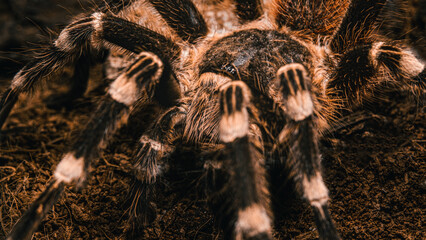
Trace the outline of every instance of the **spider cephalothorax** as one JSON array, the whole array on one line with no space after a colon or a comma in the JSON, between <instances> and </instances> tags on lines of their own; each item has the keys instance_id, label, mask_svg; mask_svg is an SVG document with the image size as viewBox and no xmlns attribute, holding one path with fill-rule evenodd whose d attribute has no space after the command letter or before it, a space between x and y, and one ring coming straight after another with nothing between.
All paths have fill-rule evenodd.
<instances>
[{"instance_id":1,"label":"spider cephalothorax","mask_svg":"<svg viewBox=\"0 0 426 240\"><path fill-rule=\"evenodd\" d=\"M115 76L99 106L89 122L59 163L46 189L15 226L7 239L28 239L68 184L82 186L98 150L121 125L125 124L132 110L136 107L144 109L153 104L158 106L157 111L146 120L152 124L141 135L139 148L134 156L133 171L136 184L130 214L132 219L142 227L153 219L155 215L153 191L158 181L178 158L172 158L182 147L194 153L195 165L204 169L209 201L227 239L272 239L273 219L268 181L268 170L275 168L289 169L289 178L293 181L296 190L312 207L320 239L340 239L328 209L328 191L322 177L318 140L339 115L341 108L350 109L371 97L374 88L384 83L416 89L424 89L424 64L405 46L383 41L375 33L378 15L385 1L352 1L349 5L344 1L290 1L280 0L263 3L258 0L233 1L231 11L236 17L232 25L223 32L212 29L213 24L205 20L208 11L199 8L190 0L166 1L134 1L129 8L125 3L118 16L100 11L74 21L64 29L56 40L36 59L28 64L19 72L3 95L0 104L1 127L21 92L29 91L38 80L70 64L75 66L75 81L86 84L88 71L80 71L89 68L84 60L89 56L110 49L110 60L119 53L129 56L123 70Z\"/></svg>"}]
</instances>

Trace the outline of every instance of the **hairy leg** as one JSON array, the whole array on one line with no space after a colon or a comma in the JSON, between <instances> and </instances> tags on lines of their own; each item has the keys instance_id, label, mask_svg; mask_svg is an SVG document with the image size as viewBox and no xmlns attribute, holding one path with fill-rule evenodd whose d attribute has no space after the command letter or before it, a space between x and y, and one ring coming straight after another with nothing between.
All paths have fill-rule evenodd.
<instances>
[{"instance_id":1,"label":"hairy leg","mask_svg":"<svg viewBox=\"0 0 426 240\"><path fill-rule=\"evenodd\" d=\"M223 145L218 147L217 158L207 162L205 166L208 172L207 177L210 201L217 218L225 232L225 239L272 239L272 222L268 197L268 189L265 175L264 160L261 151L261 143L250 132L249 113L248 109L250 102L250 91L244 82L235 81L226 84L221 87L219 95L220 110L221 114L219 126L219 136Z\"/></svg>"},{"instance_id":2,"label":"hairy leg","mask_svg":"<svg viewBox=\"0 0 426 240\"><path fill-rule=\"evenodd\" d=\"M352 0L340 25L336 32L334 34L330 44L331 49L333 52L341 54L358 45L371 42L370 36L376 26L375 24L380 12L383 7L386 0Z\"/></svg>"},{"instance_id":3,"label":"hairy leg","mask_svg":"<svg viewBox=\"0 0 426 240\"><path fill-rule=\"evenodd\" d=\"M90 48L99 49L105 46L109 46L114 45L135 53L139 53L143 51L150 51L157 55L163 60L167 60L176 58L180 51L179 46L175 45L171 40L157 33L146 28L131 22L99 12L95 12L92 16L83 18L75 21L66 27L61 33L58 38L53 44L42 51L37 57L22 68L15 76L9 88L4 92L0 101L0 128L3 124L17 100L20 93L30 91L36 83L42 79L50 76L55 72L59 72L65 66L76 61L81 56L82 52L86 52Z\"/></svg>"},{"instance_id":4,"label":"hairy leg","mask_svg":"<svg viewBox=\"0 0 426 240\"><path fill-rule=\"evenodd\" d=\"M424 64L421 60L417 59L409 49L403 49L393 44L382 42L374 42L376 43L362 45L348 51L342 55L330 80L327 86L329 95L336 98L343 100L345 105L353 106L361 103L371 98L376 86L383 86L384 82L388 86L401 87L411 89L414 93L421 89L425 89L425 73Z\"/></svg>"},{"instance_id":5,"label":"hairy leg","mask_svg":"<svg viewBox=\"0 0 426 240\"><path fill-rule=\"evenodd\" d=\"M143 95L152 96L155 85L160 81L163 74L163 64L158 57L150 53L141 53L137 61L128 68L126 72L119 76L111 85L106 95L82 132L76 137L68 152L64 154L62 159L57 166L51 181L46 189L30 207L15 225L7 238L8 240L21 239L31 239L33 233L41 222L44 217L56 202L67 184L76 184L77 187L82 187L87 178L92 161L96 157L99 148L105 147L108 140L121 125L125 124L129 115L132 105Z\"/></svg>"},{"instance_id":6,"label":"hairy leg","mask_svg":"<svg viewBox=\"0 0 426 240\"><path fill-rule=\"evenodd\" d=\"M236 10L235 8L236 13L240 20L240 21L244 23L244 22L253 21L260 18L263 14L263 2L260 0L234 0L236 5Z\"/></svg>"},{"instance_id":7,"label":"hairy leg","mask_svg":"<svg viewBox=\"0 0 426 240\"><path fill-rule=\"evenodd\" d=\"M331 37L338 27L342 18L342 13L346 9L348 0L324 0L320 1L302 0L277 0L273 2L275 6L271 12L271 16L279 28L284 28L286 27L294 31L302 31L312 37L312 39L316 39L320 37Z\"/></svg>"},{"instance_id":8,"label":"hairy leg","mask_svg":"<svg viewBox=\"0 0 426 240\"><path fill-rule=\"evenodd\" d=\"M73 74L69 80L70 82L70 87L66 92L62 93L55 93L48 97L45 101L48 107L56 109L63 107L68 107L66 108L72 107L73 101L83 96L83 95L87 89L89 77L90 65L90 57L86 55L82 55L76 62Z\"/></svg>"},{"instance_id":9,"label":"hairy leg","mask_svg":"<svg viewBox=\"0 0 426 240\"><path fill-rule=\"evenodd\" d=\"M155 204L156 196L155 194L158 183L158 179L162 177L169 169L168 157L175 151L173 144L175 139L180 137L181 132L177 129L181 125L186 113L185 109L180 106L176 106L169 109L159 116L154 124L149 127L149 130L142 135L139 142L140 144L134 157L133 166L133 172L135 178L131 195L132 202L129 211L131 228L127 231L130 236L138 232L137 229L150 223L155 219L156 213Z\"/></svg>"},{"instance_id":10,"label":"hairy leg","mask_svg":"<svg viewBox=\"0 0 426 240\"><path fill-rule=\"evenodd\" d=\"M149 1L166 21L170 27L176 31L180 38L191 43L193 43L200 38L207 36L208 29L206 24L201 14L195 6L192 1L188 0L149 0Z\"/></svg>"},{"instance_id":11,"label":"hairy leg","mask_svg":"<svg viewBox=\"0 0 426 240\"><path fill-rule=\"evenodd\" d=\"M336 229L328 211L328 191L322 178L321 169L321 162L318 144L318 135L314 128L314 108L313 97L311 93L309 84L310 80L307 71L303 65L295 63L284 65L277 71L277 77L271 87L271 95L274 96L273 100L278 103L287 115L288 121L279 136L280 143L289 146L289 153L285 163L290 170L290 177L294 180L297 191L311 206L315 216L315 221L319 233L320 239L340 239Z\"/></svg>"}]
</instances>

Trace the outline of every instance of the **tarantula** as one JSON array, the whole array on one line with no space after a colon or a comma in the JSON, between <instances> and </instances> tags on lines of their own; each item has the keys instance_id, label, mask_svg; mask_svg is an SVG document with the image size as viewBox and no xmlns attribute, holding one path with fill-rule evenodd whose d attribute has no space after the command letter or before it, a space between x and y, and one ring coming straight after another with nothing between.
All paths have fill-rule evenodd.
<instances>
[{"instance_id":1,"label":"tarantula","mask_svg":"<svg viewBox=\"0 0 426 240\"><path fill-rule=\"evenodd\" d=\"M108 139L125 123L134 107L143 108L151 103L158 106L157 112L147 119L153 124L140 136L140 145L134 157L133 172L137 181L131 217L144 224L149 223L155 214L153 191L158 181L170 168L175 153L187 148L195 154L198 163L206 172L207 191L210 203L227 239L272 239L273 213L271 209L267 175L271 169L287 169L297 191L312 207L320 239L340 239L328 209L328 192L321 175L321 160L318 143L319 139L338 118L342 109L350 109L371 98L374 88L387 84L416 90L424 88L424 64L406 46L381 39L375 34L378 16L386 0L353 1L347 6L341 1L275 0L265 6L261 0L235 0L233 10L240 23L223 33L212 31L202 12L191 0L148 0L119 5L118 10L126 13L126 9L139 9L143 14L128 17L102 9L88 16L79 18L64 28L57 39L37 57L16 74L10 86L3 94L0 104L0 127L4 123L20 93L30 91L35 83L70 64L74 65L74 89L80 93L84 91L88 76L87 58L110 49L132 56L131 62L111 83L97 110L57 166L52 178L44 191L15 225L7 239L30 239L43 218L57 201L66 186L72 184L81 187L87 180L90 167L99 149L105 146Z\"/></svg>"}]
</instances>

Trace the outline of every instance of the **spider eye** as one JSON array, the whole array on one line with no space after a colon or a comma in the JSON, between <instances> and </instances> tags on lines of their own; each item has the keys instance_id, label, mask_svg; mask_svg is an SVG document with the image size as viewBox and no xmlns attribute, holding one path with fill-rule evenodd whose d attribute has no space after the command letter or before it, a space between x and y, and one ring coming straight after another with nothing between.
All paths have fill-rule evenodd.
<instances>
[{"instance_id":1,"label":"spider eye","mask_svg":"<svg viewBox=\"0 0 426 240\"><path fill-rule=\"evenodd\" d=\"M236 75L237 77L237 74L238 70L236 69L234 65L230 64L227 64L223 66L222 65L221 69L226 71L228 73L235 77Z\"/></svg>"}]
</instances>

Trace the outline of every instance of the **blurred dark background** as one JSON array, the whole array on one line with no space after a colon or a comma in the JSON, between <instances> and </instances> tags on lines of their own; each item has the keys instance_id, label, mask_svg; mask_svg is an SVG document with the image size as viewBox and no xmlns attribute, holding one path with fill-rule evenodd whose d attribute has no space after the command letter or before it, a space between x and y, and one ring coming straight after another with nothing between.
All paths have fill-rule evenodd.
<instances>
[{"instance_id":1,"label":"blurred dark background","mask_svg":"<svg viewBox=\"0 0 426 240\"><path fill-rule=\"evenodd\" d=\"M112 6L120 4L128 4L129 0L68 0L64 1L56 0L0 0L0 78L10 78L20 69L31 56L32 50L44 44L53 39L63 26L70 22L72 18L84 12L89 12L95 8L107 5ZM425 27L426 17L426 0L389 0L385 7L385 12L382 16L383 23L381 33L393 39L404 41L412 45L423 58L426 58L426 31Z\"/></svg>"},{"instance_id":2,"label":"blurred dark background","mask_svg":"<svg viewBox=\"0 0 426 240\"><path fill-rule=\"evenodd\" d=\"M0 0L0 78L11 78L31 57L34 50L55 39L61 28L68 24L72 19L80 14L93 12L93 9L102 8L108 5L113 7L122 4L130 2L127 0L69 0L65 1L57 0Z\"/></svg>"},{"instance_id":3,"label":"blurred dark background","mask_svg":"<svg viewBox=\"0 0 426 240\"><path fill-rule=\"evenodd\" d=\"M53 39L55 35L54 33L58 33L62 27L68 23L72 17L92 8L103 1L95 0L69 0L65 1L55 0L0 0L0 76L8 78L12 77L25 63L31 56L32 49L35 49Z\"/></svg>"}]
</instances>

